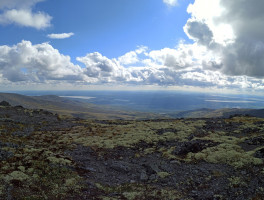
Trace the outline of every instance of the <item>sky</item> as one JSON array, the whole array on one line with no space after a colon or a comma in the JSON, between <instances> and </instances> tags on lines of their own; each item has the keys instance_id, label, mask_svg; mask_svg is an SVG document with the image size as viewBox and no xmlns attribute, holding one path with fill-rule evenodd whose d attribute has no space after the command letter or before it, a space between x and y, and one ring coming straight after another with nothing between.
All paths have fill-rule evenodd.
<instances>
[{"instance_id":1,"label":"sky","mask_svg":"<svg viewBox=\"0 0 264 200\"><path fill-rule=\"evenodd\" d=\"M127 90L176 90L236 93L250 93L263 94L264 84L264 29L263 25L264 15L264 0L258 0L147 0L41 0L0 0L0 90L4 91L11 90L100 90L104 89Z\"/></svg>"}]
</instances>

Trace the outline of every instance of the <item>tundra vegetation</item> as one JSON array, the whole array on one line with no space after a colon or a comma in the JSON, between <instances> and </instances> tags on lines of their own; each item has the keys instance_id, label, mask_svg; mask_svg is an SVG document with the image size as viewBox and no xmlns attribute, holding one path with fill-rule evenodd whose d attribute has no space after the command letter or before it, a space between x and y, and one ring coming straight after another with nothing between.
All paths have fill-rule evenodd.
<instances>
[{"instance_id":1,"label":"tundra vegetation","mask_svg":"<svg viewBox=\"0 0 264 200\"><path fill-rule=\"evenodd\" d=\"M169 119L135 120L89 120L63 117L44 110L27 109L20 106L13 107L5 103L0 108L0 199L151 199L264 199L264 119L246 116L238 116L227 118Z\"/></svg>"}]
</instances>

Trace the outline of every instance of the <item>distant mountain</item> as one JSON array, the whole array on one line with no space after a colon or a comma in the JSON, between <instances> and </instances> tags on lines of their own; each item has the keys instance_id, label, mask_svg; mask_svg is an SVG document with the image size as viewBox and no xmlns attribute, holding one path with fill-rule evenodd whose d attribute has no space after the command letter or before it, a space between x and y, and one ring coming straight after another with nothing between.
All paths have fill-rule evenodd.
<instances>
[{"instance_id":1,"label":"distant mountain","mask_svg":"<svg viewBox=\"0 0 264 200\"><path fill-rule=\"evenodd\" d=\"M21 105L26 108L35 109L44 109L53 112L74 117L78 117L88 119L139 119L164 118L164 116L162 115L144 112L137 112L124 110L116 108L117 107L113 108L109 106L97 105L85 102L81 100L61 97L55 95L33 96L26 96L18 94L10 93L0 93L0 101L5 101L9 102L13 106Z\"/></svg>"}]
</instances>

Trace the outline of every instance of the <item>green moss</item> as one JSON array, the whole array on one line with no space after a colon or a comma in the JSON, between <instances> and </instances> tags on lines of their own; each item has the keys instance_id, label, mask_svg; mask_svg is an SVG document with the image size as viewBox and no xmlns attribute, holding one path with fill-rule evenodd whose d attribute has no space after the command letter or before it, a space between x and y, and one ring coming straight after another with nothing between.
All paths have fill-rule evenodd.
<instances>
[{"instance_id":1,"label":"green moss","mask_svg":"<svg viewBox=\"0 0 264 200\"><path fill-rule=\"evenodd\" d=\"M97 184L98 189L102 190L107 193L106 194L106 195L101 196L102 199L113 199L107 195L108 194L116 193L117 195L118 196L114 199L124 199L124 197L129 200L146 199L151 199L155 198L164 199L177 200L182 198L181 194L177 191L173 189L169 188L164 188L160 189L153 186L141 184L126 184L120 185L113 187L104 186L100 184Z\"/></svg>"},{"instance_id":2,"label":"green moss","mask_svg":"<svg viewBox=\"0 0 264 200\"><path fill-rule=\"evenodd\" d=\"M12 173L8 174L5 178L6 181L9 182L13 180L24 181L28 180L30 177L26 174L20 171L13 171Z\"/></svg>"},{"instance_id":3,"label":"green moss","mask_svg":"<svg viewBox=\"0 0 264 200\"><path fill-rule=\"evenodd\" d=\"M78 183L78 180L75 178L70 178L65 180L65 185L69 187L71 187Z\"/></svg>"},{"instance_id":4,"label":"green moss","mask_svg":"<svg viewBox=\"0 0 264 200\"><path fill-rule=\"evenodd\" d=\"M33 179L31 183L33 188L32 189L38 190L46 193L46 194L49 198L54 198L54 195L60 196L61 198L69 195L69 192L74 193L78 193L81 188L81 181L82 181L81 177L79 177L77 173L72 171L66 167L53 166L46 163L37 161L33 163L34 171L35 178Z\"/></svg>"},{"instance_id":5,"label":"green moss","mask_svg":"<svg viewBox=\"0 0 264 200\"><path fill-rule=\"evenodd\" d=\"M263 163L261 159L253 157L254 151L246 152L239 146L238 145L222 143L215 147L208 148L203 150L203 151L196 153L188 153L186 161L200 160L204 160L211 163L219 163L228 164L236 168L241 168L250 165L259 165Z\"/></svg>"},{"instance_id":6,"label":"green moss","mask_svg":"<svg viewBox=\"0 0 264 200\"><path fill-rule=\"evenodd\" d=\"M174 152L175 147L166 148L162 147L163 148L158 149L158 152L162 153L162 156L168 159L178 159L177 156L173 155L173 150Z\"/></svg>"},{"instance_id":7,"label":"green moss","mask_svg":"<svg viewBox=\"0 0 264 200\"><path fill-rule=\"evenodd\" d=\"M63 158L59 158L51 156L47 158L49 161L55 164L67 165L72 163L71 162L71 161L67 159Z\"/></svg>"},{"instance_id":8,"label":"green moss","mask_svg":"<svg viewBox=\"0 0 264 200\"><path fill-rule=\"evenodd\" d=\"M85 146L95 146L101 148L113 148L118 146L131 147L140 142L143 141L150 144L155 144L159 141L166 141L173 140L186 141L189 135L193 133L198 127L201 127L206 123L202 120L194 120L193 122L189 121L186 123L180 120L176 120L172 122L158 122L144 121L136 121L133 123L129 123L126 125L111 125L93 124L92 134L87 134L87 129L92 130L88 128L86 129L80 126L73 129L67 134L63 135L60 139L62 141L67 141L71 140L73 142L79 143ZM168 131L160 135L156 133L159 129L163 129L174 130L173 132Z\"/></svg>"},{"instance_id":9,"label":"green moss","mask_svg":"<svg viewBox=\"0 0 264 200\"><path fill-rule=\"evenodd\" d=\"M18 168L21 172L25 172L26 171L24 166L19 166Z\"/></svg>"},{"instance_id":10,"label":"green moss","mask_svg":"<svg viewBox=\"0 0 264 200\"><path fill-rule=\"evenodd\" d=\"M134 192L130 191L132 192L124 192L121 194L125 195L123 196L129 200L133 200L143 195L143 192L136 191Z\"/></svg>"},{"instance_id":11,"label":"green moss","mask_svg":"<svg viewBox=\"0 0 264 200\"><path fill-rule=\"evenodd\" d=\"M170 173L166 172L158 172L157 175L161 178L165 178L171 175Z\"/></svg>"},{"instance_id":12,"label":"green moss","mask_svg":"<svg viewBox=\"0 0 264 200\"><path fill-rule=\"evenodd\" d=\"M148 148L144 150L144 153L145 155L154 153L155 151L156 153L156 148Z\"/></svg>"},{"instance_id":13,"label":"green moss","mask_svg":"<svg viewBox=\"0 0 264 200\"><path fill-rule=\"evenodd\" d=\"M247 185L240 177L233 176L229 178L228 177L229 182L229 186L231 187L246 186Z\"/></svg>"}]
</instances>

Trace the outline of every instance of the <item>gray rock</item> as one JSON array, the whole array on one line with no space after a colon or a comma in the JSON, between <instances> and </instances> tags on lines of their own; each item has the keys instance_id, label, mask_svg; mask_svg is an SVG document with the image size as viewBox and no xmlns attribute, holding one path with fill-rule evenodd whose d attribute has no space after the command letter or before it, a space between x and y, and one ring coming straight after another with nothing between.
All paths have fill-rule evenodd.
<instances>
[{"instance_id":1,"label":"gray rock","mask_svg":"<svg viewBox=\"0 0 264 200\"><path fill-rule=\"evenodd\" d=\"M143 170L140 175L140 180L143 181L147 181L148 180L148 176L146 172L146 171Z\"/></svg>"},{"instance_id":2,"label":"gray rock","mask_svg":"<svg viewBox=\"0 0 264 200\"><path fill-rule=\"evenodd\" d=\"M130 171L131 171L131 166L130 168L129 163L122 161L113 161L111 167L113 169L117 171L123 172L127 172L126 173Z\"/></svg>"},{"instance_id":3,"label":"gray rock","mask_svg":"<svg viewBox=\"0 0 264 200\"><path fill-rule=\"evenodd\" d=\"M157 174L153 174L149 177L150 181L151 179L152 181L157 179L158 178Z\"/></svg>"}]
</instances>

